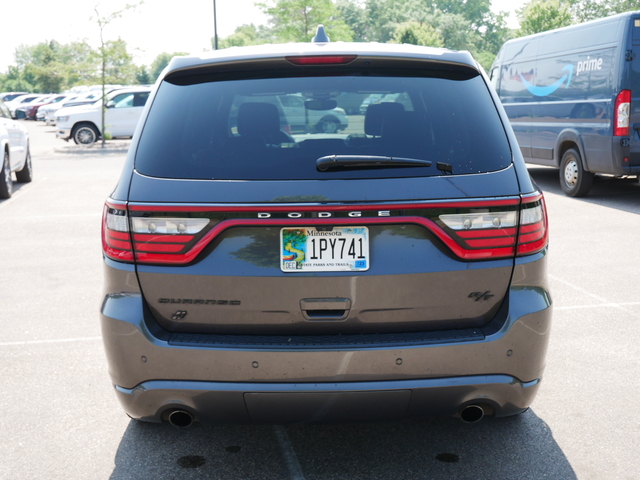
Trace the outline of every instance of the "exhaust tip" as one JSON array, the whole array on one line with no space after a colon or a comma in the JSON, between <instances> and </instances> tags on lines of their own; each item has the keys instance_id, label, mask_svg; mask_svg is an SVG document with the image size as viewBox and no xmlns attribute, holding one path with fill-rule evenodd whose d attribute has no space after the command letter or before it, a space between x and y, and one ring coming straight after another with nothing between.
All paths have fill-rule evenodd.
<instances>
[{"instance_id":1,"label":"exhaust tip","mask_svg":"<svg viewBox=\"0 0 640 480\"><path fill-rule=\"evenodd\" d=\"M173 410L168 416L168 420L171 425L178 428L185 428L189 427L193 424L195 420L192 414L184 410Z\"/></svg>"},{"instance_id":2,"label":"exhaust tip","mask_svg":"<svg viewBox=\"0 0 640 480\"><path fill-rule=\"evenodd\" d=\"M460 417L463 422L468 423L475 423L480 421L484 417L485 413L484 409L478 405L468 405L460 411Z\"/></svg>"}]
</instances>

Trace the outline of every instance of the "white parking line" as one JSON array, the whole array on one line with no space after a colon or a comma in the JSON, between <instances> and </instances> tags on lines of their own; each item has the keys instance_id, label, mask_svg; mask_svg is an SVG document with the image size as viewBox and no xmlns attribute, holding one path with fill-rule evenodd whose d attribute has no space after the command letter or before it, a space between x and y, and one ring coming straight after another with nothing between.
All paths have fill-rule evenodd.
<instances>
[{"instance_id":1,"label":"white parking line","mask_svg":"<svg viewBox=\"0 0 640 480\"><path fill-rule=\"evenodd\" d=\"M609 302L608 299L592 293L581 287L558 277L553 275L548 275L550 279L556 281L572 288L588 296L601 302L601 306L606 306L627 312L628 313L637 313L629 309L625 308L625 305L633 305L635 304L619 303ZM583 306L582 308L589 308L589 306ZM564 307L558 307L558 309L562 309Z\"/></svg>"},{"instance_id":2,"label":"white parking line","mask_svg":"<svg viewBox=\"0 0 640 480\"><path fill-rule=\"evenodd\" d=\"M9 205L29 192L36 186L48 179L48 178L45 177L36 181L25 184L19 190L15 191L11 198L4 200L0 205L0 209L8 205Z\"/></svg>"},{"instance_id":3,"label":"white parking line","mask_svg":"<svg viewBox=\"0 0 640 480\"><path fill-rule=\"evenodd\" d=\"M631 311L623 308L623 307L630 306L640 306L640 302L626 302L624 303L607 303L587 305L563 306L558 307L554 307L554 311L559 310L589 309L604 308L615 308L622 309L626 311Z\"/></svg>"},{"instance_id":4,"label":"white parking line","mask_svg":"<svg viewBox=\"0 0 640 480\"><path fill-rule=\"evenodd\" d=\"M79 338L60 339L40 340L36 340L17 342L0 342L0 347L7 346L23 346L30 345L49 344L66 343L70 343L88 341L93 341L102 340L102 337L77 337Z\"/></svg>"},{"instance_id":5,"label":"white parking line","mask_svg":"<svg viewBox=\"0 0 640 480\"><path fill-rule=\"evenodd\" d=\"M288 435L284 427L280 425L274 425L274 431L283 452L290 476L291 480L305 480L302 470Z\"/></svg>"}]
</instances>

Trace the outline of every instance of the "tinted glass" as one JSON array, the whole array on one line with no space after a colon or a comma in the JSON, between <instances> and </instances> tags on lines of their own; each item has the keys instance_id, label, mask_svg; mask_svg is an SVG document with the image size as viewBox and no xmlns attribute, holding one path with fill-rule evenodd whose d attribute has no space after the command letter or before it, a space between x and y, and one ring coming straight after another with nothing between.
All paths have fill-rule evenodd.
<instances>
[{"instance_id":1,"label":"tinted glass","mask_svg":"<svg viewBox=\"0 0 640 480\"><path fill-rule=\"evenodd\" d=\"M145 175L170 178L252 180L261 179L312 179L396 177L468 174L499 170L511 164L511 154L504 129L483 79L479 76L467 74L452 78L404 76L351 76L297 77L221 80L180 78L179 84L162 82L145 124L136 155L136 170ZM399 157L432 161L432 167L395 167L318 171L315 164L318 158L332 155ZM437 162L449 164L451 172L437 168Z\"/></svg>"}]
</instances>

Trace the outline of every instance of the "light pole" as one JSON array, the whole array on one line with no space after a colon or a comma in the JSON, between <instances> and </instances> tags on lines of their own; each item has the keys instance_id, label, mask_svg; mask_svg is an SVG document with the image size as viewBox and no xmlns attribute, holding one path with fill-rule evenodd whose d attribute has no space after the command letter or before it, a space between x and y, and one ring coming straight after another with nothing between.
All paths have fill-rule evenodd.
<instances>
[{"instance_id":1,"label":"light pole","mask_svg":"<svg viewBox=\"0 0 640 480\"><path fill-rule=\"evenodd\" d=\"M213 10L214 30L214 49L217 50L218 48L218 38L217 31L216 10L216 0L213 0Z\"/></svg>"}]
</instances>

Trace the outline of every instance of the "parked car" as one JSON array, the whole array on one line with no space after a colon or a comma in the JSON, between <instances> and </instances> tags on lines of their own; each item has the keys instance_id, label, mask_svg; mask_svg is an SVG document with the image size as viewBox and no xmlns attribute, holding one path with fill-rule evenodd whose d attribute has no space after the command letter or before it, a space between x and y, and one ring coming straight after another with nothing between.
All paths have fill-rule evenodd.
<instances>
[{"instance_id":1,"label":"parked car","mask_svg":"<svg viewBox=\"0 0 640 480\"><path fill-rule=\"evenodd\" d=\"M136 131L119 182L104 206L102 239L105 275L101 312L103 339L116 395L130 418L185 427L197 420L223 422L293 422L414 418L452 414L467 422L522 413L532 404L543 374L552 310L546 277L547 221L543 195L531 180L506 115L486 75L469 53L409 45L328 42L321 29L309 44L268 45L221 50L204 57L174 57L155 86ZM363 121L349 126L349 133L287 132L272 95L303 97L310 107L326 110L340 95L374 93L403 96L407 101L370 104Z\"/></svg>"},{"instance_id":2,"label":"parked car","mask_svg":"<svg viewBox=\"0 0 640 480\"><path fill-rule=\"evenodd\" d=\"M70 99L75 97L75 95L68 94L60 94L54 97L53 100L46 104L40 105L36 110L35 116L35 120L41 121L45 121L45 109L50 106L61 105L66 101Z\"/></svg>"},{"instance_id":3,"label":"parked car","mask_svg":"<svg viewBox=\"0 0 640 480\"><path fill-rule=\"evenodd\" d=\"M101 96L101 92L95 90L79 94L73 94L69 97L61 102L45 106L44 113L44 120L46 125L55 125L56 121L55 116L56 112L61 108L92 104L100 100ZM107 94L111 92L107 90Z\"/></svg>"},{"instance_id":4,"label":"parked car","mask_svg":"<svg viewBox=\"0 0 640 480\"><path fill-rule=\"evenodd\" d=\"M27 94L16 97L11 101L4 103L9 110L11 114L12 118L15 118L16 112L15 114L17 108L25 106L30 103L41 98L45 97L45 95L39 94Z\"/></svg>"},{"instance_id":5,"label":"parked car","mask_svg":"<svg viewBox=\"0 0 640 480\"><path fill-rule=\"evenodd\" d=\"M44 97L28 103L24 106L18 107L16 110L16 116L18 116L18 111L24 112L24 118L28 120L36 120L37 114L40 107L59 102L67 96L58 94L59 95L52 95Z\"/></svg>"},{"instance_id":6,"label":"parked car","mask_svg":"<svg viewBox=\"0 0 640 480\"><path fill-rule=\"evenodd\" d=\"M336 133L347 128L349 123L348 119L344 110L336 107L337 101L331 100L323 102L315 99L307 99L302 95L298 94L280 95L279 96L284 112L286 118L293 131L315 131L325 133Z\"/></svg>"},{"instance_id":7,"label":"parked car","mask_svg":"<svg viewBox=\"0 0 640 480\"><path fill-rule=\"evenodd\" d=\"M0 198L5 199L11 197L13 190L13 181L12 174L15 173L16 180L23 183L30 182L33 174L30 154L29 149L29 138L27 129L20 123L12 119L10 112L2 100L0 100L0 152L2 155L2 161L0 171Z\"/></svg>"},{"instance_id":8,"label":"parked car","mask_svg":"<svg viewBox=\"0 0 640 480\"><path fill-rule=\"evenodd\" d=\"M0 100L1 100L6 103L14 99L19 96L24 95L26 95L30 92L2 92L4 93L0 93Z\"/></svg>"},{"instance_id":9,"label":"parked car","mask_svg":"<svg viewBox=\"0 0 640 480\"><path fill-rule=\"evenodd\" d=\"M118 89L107 96L105 119L105 128L112 138L125 137L132 137L151 89L147 87L134 87L124 89ZM91 104L62 108L56 112L56 137L68 141L71 137L76 144L91 145L101 137L102 111L102 100Z\"/></svg>"},{"instance_id":10,"label":"parked car","mask_svg":"<svg viewBox=\"0 0 640 480\"><path fill-rule=\"evenodd\" d=\"M566 195L576 197L587 196L596 174L619 177L634 176L640 179L640 91L640 11L634 11L597 20L511 40L505 43L498 54L490 71L492 81L499 94L517 136L522 154L528 163L559 168L560 186Z\"/></svg>"}]
</instances>

